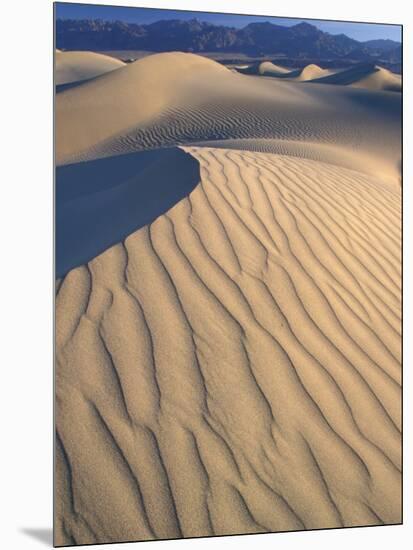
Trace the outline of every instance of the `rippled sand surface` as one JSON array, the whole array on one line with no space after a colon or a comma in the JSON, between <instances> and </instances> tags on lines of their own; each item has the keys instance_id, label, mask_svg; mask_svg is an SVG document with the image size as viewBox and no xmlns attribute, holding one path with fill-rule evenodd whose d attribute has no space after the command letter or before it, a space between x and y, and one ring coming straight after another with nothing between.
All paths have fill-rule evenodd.
<instances>
[{"instance_id":1,"label":"rippled sand surface","mask_svg":"<svg viewBox=\"0 0 413 550\"><path fill-rule=\"evenodd\" d=\"M155 151L166 146L180 147L190 162L198 163L198 183L186 195L110 247L64 273L56 284L56 496L55 541L57 545L283 531L347 526L392 524L401 522L400 267L400 94L335 85L294 82L233 73L213 62L188 54L163 54L147 57L57 95L57 168L73 165L73 174L84 174L88 162L93 188L76 190L80 218L102 215L101 191L97 159L120 163L121 155L137 155L149 148ZM139 186L152 186L139 160L139 178L131 172L109 182L113 190L119 185L118 197L139 202ZM157 178L177 186L173 160L155 173ZM123 196L121 184L135 192ZM108 227L112 219L105 203Z\"/></svg>"}]
</instances>

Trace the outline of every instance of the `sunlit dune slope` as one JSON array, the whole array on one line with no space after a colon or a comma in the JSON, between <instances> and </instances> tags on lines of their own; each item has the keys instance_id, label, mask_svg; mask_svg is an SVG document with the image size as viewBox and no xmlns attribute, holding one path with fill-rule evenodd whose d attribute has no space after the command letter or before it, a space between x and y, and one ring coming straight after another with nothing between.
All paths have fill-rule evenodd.
<instances>
[{"instance_id":1,"label":"sunlit dune slope","mask_svg":"<svg viewBox=\"0 0 413 550\"><path fill-rule=\"evenodd\" d=\"M270 73L277 74L288 74L290 71L286 68L275 64L271 62L263 62L258 65L257 72L260 74L266 74Z\"/></svg>"},{"instance_id":2,"label":"sunlit dune slope","mask_svg":"<svg viewBox=\"0 0 413 550\"><path fill-rule=\"evenodd\" d=\"M313 81L326 84L349 85L353 87L379 91L396 91L400 92L402 87L401 76L391 72L387 69L371 64L364 64L337 72L329 76L323 77Z\"/></svg>"},{"instance_id":3,"label":"sunlit dune slope","mask_svg":"<svg viewBox=\"0 0 413 550\"><path fill-rule=\"evenodd\" d=\"M206 148L187 149L201 163L201 184L164 215L83 266L71 271L59 286L57 298L57 477L56 540L58 544L103 542L396 523L400 520L400 191L387 189L374 177L321 162L264 153Z\"/></svg>"},{"instance_id":4,"label":"sunlit dune slope","mask_svg":"<svg viewBox=\"0 0 413 550\"><path fill-rule=\"evenodd\" d=\"M126 130L141 126L153 120L173 106L189 104L195 100L192 96L194 91L188 84L188 80L200 78L200 84L209 78L220 77L222 72L231 75L230 71L212 60L191 54L173 53L165 53L147 57L126 65L121 70L105 75L78 88L68 90L58 95L56 103L57 141L57 159L58 163L67 156L91 147L108 138L115 137Z\"/></svg>"},{"instance_id":5,"label":"sunlit dune slope","mask_svg":"<svg viewBox=\"0 0 413 550\"><path fill-rule=\"evenodd\" d=\"M292 70L275 64L269 61L265 61L263 62L259 62L248 65L237 67L238 71L243 74L257 74L267 76L277 76L288 75Z\"/></svg>"},{"instance_id":6,"label":"sunlit dune slope","mask_svg":"<svg viewBox=\"0 0 413 550\"><path fill-rule=\"evenodd\" d=\"M270 62L269 61L253 64L244 68L239 68L238 72L245 74L258 75L298 81L304 81L311 80L332 74L334 71L327 69L323 69L314 64L310 64L301 69L288 69Z\"/></svg>"},{"instance_id":7,"label":"sunlit dune slope","mask_svg":"<svg viewBox=\"0 0 413 550\"><path fill-rule=\"evenodd\" d=\"M92 52L82 51L77 51L63 52L56 49L55 58L55 81L56 85L60 85L87 80L117 69L125 65L122 61L108 56Z\"/></svg>"},{"instance_id":8,"label":"sunlit dune slope","mask_svg":"<svg viewBox=\"0 0 413 550\"><path fill-rule=\"evenodd\" d=\"M319 65L311 64L305 67L300 71L296 78L301 81L306 81L311 80L332 74L333 71L327 69L323 69L318 66Z\"/></svg>"},{"instance_id":9,"label":"sunlit dune slope","mask_svg":"<svg viewBox=\"0 0 413 550\"><path fill-rule=\"evenodd\" d=\"M55 544L62 545L401 523L401 274L400 93L238 74L208 59L189 54L170 53L150 56L56 95L56 192L64 242L74 263L63 264L56 295L56 425Z\"/></svg>"},{"instance_id":10,"label":"sunlit dune slope","mask_svg":"<svg viewBox=\"0 0 413 550\"><path fill-rule=\"evenodd\" d=\"M341 86L325 86L259 78L234 73L214 61L190 54L168 53L150 56L74 89L60 93L56 99L57 138L57 160L59 164L154 147L176 145L202 141L234 139L272 139L308 143L320 143L344 150L344 156L353 155L357 165L364 164L366 172L379 169L384 177L395 179L399 177L400 153L400 95L374 92Z\"/></svg>"},{"instance_id":11,"label":"sunlit dune slope","mask_svg":"<svg viewBox=\"0 0 413 550\"><path fill-rule=\"evenodd\" d=\"M243 67L238 67L238 72L243 74L258 75L294 81L310 81L318 83L345 85L372 90L387 91L401 91L401 76L390 71L384 68L370 63L360 64L354 66L346 69L323 69L314 64L308 65L301 69L287 69L269 62L262 62Z\"/></svg>"}]
</instances>

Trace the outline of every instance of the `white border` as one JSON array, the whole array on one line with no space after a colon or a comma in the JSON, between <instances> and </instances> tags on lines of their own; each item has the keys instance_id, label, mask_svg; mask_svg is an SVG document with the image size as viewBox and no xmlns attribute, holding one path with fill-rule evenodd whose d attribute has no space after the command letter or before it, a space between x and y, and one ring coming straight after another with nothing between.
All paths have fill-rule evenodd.
<instances>
[{"instance_id":1,"label":"white border","mask_svg":"<svg viewBox=\"0 0 413 550\"><path fill-rule=\"evenodd\" d=\"M0 546L6 550L44 548L46 543L25 533L24 529L40 530L51 528L52 522L52 124L52 2L48 0L10 0L1 7L1 26L0 103L2 112L0 131L2 149L0 193L1 283L1 382L0 417L1 421ZM412 200L411 122L413 118L411 90L413 42L411 36L413 25L408 1L394 0L385 2L352 0L329 2L321 0L289 0L283 3L263 0L100 0L105 4L242 13L291 17L302 17L400 23L404 24L404 106L405 110L404 139L404 328L405 350L404 358L405 486L404 526L385 527L157 542L114 545L101 547L122 550L206 548L244 549L256 546L267 548L277 545L284 550L304 548L309 544L323 550L371 547L377 550L395 547L402 550L411 547L413 538L412 495L412 479L409 464L412 460L411 425L408 418L413 418L411 402L412 385L410 377L412 325L411 321L412 297L409 283L413 278L411 266Z\"/></svg>"}]
</instances>

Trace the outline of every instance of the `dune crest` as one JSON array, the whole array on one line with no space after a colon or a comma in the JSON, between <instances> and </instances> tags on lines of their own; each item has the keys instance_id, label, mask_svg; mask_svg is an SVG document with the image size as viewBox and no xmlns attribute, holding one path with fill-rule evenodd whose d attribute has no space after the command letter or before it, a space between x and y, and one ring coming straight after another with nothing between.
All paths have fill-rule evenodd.
<instances>
[{"instance_id":1,"label":"dune crest","mask_svg":"<svg viewBox=\"0 0 413 550\"><path fill-rule=\"evenodd\" d=\"M387 69L381 67L377 67L377 70L373 73L364 77L357 81L352 84L355 87L365 88L371 90L375 90L392 91L401 92L402 88L402 80L401 76L393 73Z\"/></svg>"},{"instance_id":2,"label":"dune crest","mask_svg":"<svg viewBox=\"0 0 413 550\"><path fill-rule=\"evenodd\" d=\"M309 64L301 70L299 75L297 76L297 80L305 81L312 80L316 78L320 78L320 77L329 75L333 72L328 69L323 69L317 65L313 64Z\"/></svg>"},{"instance_id":3,"label":"dune crest","mask_svg":"<svg viewBox=\"0 0 413 550\"><path fill-rule=\"evenodd\" d=\"M262 62L253 64L243 67L238 67L237 70L240 74L258 75L292 81L310 82L328 84L345 85L377 91L393 91L400 92L402 84L401 75L396 74L385 68L369 63L360 64L346 69L324 69L314 64L310 64L301 69L287 69L269 62Z\"/></svg>"},{"instance_id":4,"label":"dune crest","mask_svg":"<svg viewBox=\"0 0 413 550\"><path fill-rule=\"evenodd\" d=\"M265 61L263 62L258 62L251 64L237 67L238 72L245 74L256 74L266 76L279 76L288 75L292 70L275 64L269 61Z\"/></svg>"},{"instance_id":5,"label":"dune crest","mask_svg":"<svg viewBox=\"0 0 413 550\"><path fill-rule=\"evenodd\" d=\"M300 81L304 81L311 80L332 74L333 71L328 69L323 69L314 64L310 64L301 69L288 69L267 61L253 64L244 68L240 67L238 68L238 72L245 74L258 75L272 77L289 80Z\"/></svg>"},{"instance_id":6,"label":"dune crest","mask_svg":"<svg viewBox=\"0 0 413 550\"><path fill-rule=\"evenodd\" d=\"M171 208L181 199L189 194L200 181L199 164L192 156L177 148L164 148L159 150L139 152L129 155L66 166L56 169L56 276L61 277L70 270L90 260L137 229L150 223L159 216Z\"/></svg>"},{"instance_id":7,"label":"dune crest","mask_svg":"<svg viewBox=\"0 0 413 550\"><path fill-rule=\"evenodd\" d=\"M288 74L289 70L286 68L275 64L271 62L263 62L259 64L258 69L259 74L266 74L270 73L277 74Z\"/></svg>"},{"instance_id":8,"label":"dune crest","mask_svg":"<svg viewBox=\"0 0 413 550\"><path fill-rule=\"evenodd\" d=\"M321 162L265 153L198 147L185 148L201 163L201 183L168 212L81 267L71 270L59 285L56 304L57 326L57 544L88 543L394 523L400 522L400 190L384 188L375 177Z\"/></svg>"},{"instance_id":9,"label":"dune crest","mask_svg":"<svg viewBox=\"0 0 413 550\"><path fill-rule=\"evenodd\" d=\"M88 80L100 75L110 72L125 66L124 62L109 56L92 52L83 51L79 51L62 52L56 48L55 59L55 79L56 85L63 85Z\"/></svg>"},{"instance_id":10,"label":"dune crest","mask_svg":"<svg viewBox=\"0 0 413 550\"><path fill-rule=\"evenodd\" d=\"M345 157L353 156L358 167L363 163L368 174L380 170L382 177L399 184L400 176L400 98L395 94L387 94L341 86L333 87L315 86L311 83L297 83L276 79L263 79L234 73L213 61L193 54L168 53L149 56L79 87L61 93L56 97L57 141L57 164L90 160L101 157L134 152L142 149L228 139L258 139L285 140L289 142L321 144L343 149Z\"/></svg>"},{"instance_id":11,"label":"dune crest","mask_svg":"<svg viewBox=\"0 0 413 550\"><path fill-rule=\"evenodd\" d=\"M68 156L93 146L101 141L117 135L133 125L139 126L153 119L178 102L184 102L190 99L191 89L185 86L186 80L192 76L203 78L213 78L223 72L231 74L229 70L216 62L197 55L175 52L152 55L123 66L120 70L106 74L97 80L92 80L79 87L64 91L57 96L56 107L57 132L56 136L57 150L57 163L60 164Z\"/></svg>"},{"instance_id":12,"label":"dune crest","mask_svg":"<svg viewBox=\"0 0 413 550\"><path fill-rule=\"evenodd\" d=\"M354 87L377 91L392 91L401 92L402 86L401 76L379 66L371 64L364 64L344 70L338 71L331 75L318 79L314 79L313 82L328 84L347 85Z\"/></svg>"},{"instance_id":13,"label":"dune crest","mask_svg":"<svg viewBox=\"0 0 413 550\"><path fill-rule=\"evenodd\" d=\"M56 286L56 544L65 545L401 523L401 191L400 186L401 94L360 88L384 76L370 67L303 81L320 73L320 67L308 66L293 78L267 78L234 72L204 57L174 52L147 56L56 95L56 227L58 282Z\"/></svg>"}]
</instances>

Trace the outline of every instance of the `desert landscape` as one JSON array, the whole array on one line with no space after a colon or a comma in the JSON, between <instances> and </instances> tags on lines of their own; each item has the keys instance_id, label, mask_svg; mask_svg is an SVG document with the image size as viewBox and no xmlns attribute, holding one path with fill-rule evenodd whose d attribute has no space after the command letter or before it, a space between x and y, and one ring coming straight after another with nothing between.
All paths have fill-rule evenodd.
<instances>
[{"instance_id":1,"label":"desert landscape","mask_svg":"<svg viewBox=\"0 0 413 550\"><path fill-rule=\"evenodd\" d=\"M313 64L297 69L265 61L229 66L192 52L160 52L126 63L110 55L88 51L55 51L56 266L56 416L55 545L65 545L393 524L401 523L401 76L373 62L342 68L326 68Z\"/></svg>"}]
</instances>

